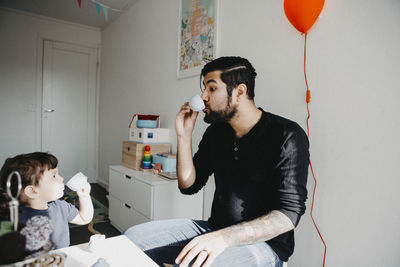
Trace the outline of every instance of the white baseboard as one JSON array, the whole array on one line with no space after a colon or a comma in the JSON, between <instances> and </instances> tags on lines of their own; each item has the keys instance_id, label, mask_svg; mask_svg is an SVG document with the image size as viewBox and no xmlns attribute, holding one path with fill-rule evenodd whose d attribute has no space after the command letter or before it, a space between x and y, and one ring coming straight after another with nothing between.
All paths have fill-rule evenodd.
<instances>
[{"instance_id":1,"label":"white baseboard","mask_svg":"<svg viewBox=\"0 0 400 267\"><path fill-rule=\"evenodd\" d=\"M109 184L99 179L97 179L96 182L97 183L104 187L108 192L109 190Z\"/></svg>"}]
</instances>

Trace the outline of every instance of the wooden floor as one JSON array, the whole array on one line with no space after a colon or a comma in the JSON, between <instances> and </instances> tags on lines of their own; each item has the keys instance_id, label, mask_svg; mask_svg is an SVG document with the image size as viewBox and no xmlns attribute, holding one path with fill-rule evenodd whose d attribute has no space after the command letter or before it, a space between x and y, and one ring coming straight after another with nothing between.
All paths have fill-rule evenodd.
<instances>
[{"instance_id":1,"label":"wooden floor","mask_svg":"<svg viewBox=\"0 0 400 267\"><path fill-rule=\"evenodd\" d=\"M88 225L82 225L84 226L75 227L70 229L70 245L75 245L88 242L92 233L88 229ZM91 196L93 197L107 207L108 207L108 200L106 196L109 193L103 187L96 183L91 183ZM106 238L116 236L122 234L108 222L98 223L94 224L93 228L106 236Z\"/></svg>"}]
</instances>

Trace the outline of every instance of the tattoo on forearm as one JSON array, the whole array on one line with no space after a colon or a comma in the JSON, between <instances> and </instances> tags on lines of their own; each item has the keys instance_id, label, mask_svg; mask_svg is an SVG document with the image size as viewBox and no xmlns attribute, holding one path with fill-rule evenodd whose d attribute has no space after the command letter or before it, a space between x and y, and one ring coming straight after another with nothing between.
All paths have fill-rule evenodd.
<instances>
[{"instance_id":1,"label":"tattoo on forearm","mask_svg":"<svg viewBox=\"0 0 400 267\"><path fill-rule=\"evenodd\" d=\"M231 246L236 245L242 245L249 244L262 241L266 241L271 239L281 234L294 229L294 226L291 220L284 214L277 210L273 210L266 215L262 216L251 221L245 222L222 229L221 232L225 241Z\"/></svg>"}]
</instances>

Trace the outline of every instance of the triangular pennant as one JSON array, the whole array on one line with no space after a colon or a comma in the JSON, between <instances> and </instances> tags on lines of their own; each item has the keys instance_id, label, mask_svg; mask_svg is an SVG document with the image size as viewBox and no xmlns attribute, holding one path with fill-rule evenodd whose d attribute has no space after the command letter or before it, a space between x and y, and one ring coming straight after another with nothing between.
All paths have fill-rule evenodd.
<instances>
[{"instance_id":1,"label":"triangular pennant","mask_svg":"<svg viewBox=\"0 0 400 267\"><path fill-rule=\"evenodd\" d=\"M106 21L108 21L108 7L104 6L103 7L103 11L105 18Z\"/></svg>"},{"instance_id":2,"label":"triangular pennant","mask_svg":"<svg viewBox=\"0 0 400 267\"><path fill-rule=\"evenodd\" d=\"M94 1L94 5L95 5L98 16L102 15L101 14L101 7L99 3L95 2Z\"/></svg>"},{"instance_id":3,"label":"triangular pennant","mask_svg":"<svg viewBox=\"0 0 400 267\"><path fill-rule=\"evenodd\" d=\"M87 2L87 4L88 8L92 8L93 4L92 0L86 0Z\"/></svg>"},{"instance_id":4,"label":"triangular pennant","mask_svg":"<svg viewBox=\"0 0 400 267\"><path fill-rule=\"evenodd\" d=\"M78 2L79 7L81 8L81 0L77 0Z\"/></svg>"}]
</instances>

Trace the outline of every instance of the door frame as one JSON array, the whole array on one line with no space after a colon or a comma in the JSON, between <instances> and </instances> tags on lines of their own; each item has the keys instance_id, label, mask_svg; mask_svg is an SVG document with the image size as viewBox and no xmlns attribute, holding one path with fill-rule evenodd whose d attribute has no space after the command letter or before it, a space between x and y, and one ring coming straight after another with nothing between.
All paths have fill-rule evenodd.
<instances>
[{"instance_id":1,"label":"door frame","mask_svg":"<svg viewBox=\"0 0 400 267\"><path fill-rule=\"evenodd\" d=\"M36 151L42 151L42 120L43 80L44 46L44 41L59 42L72 45L83 46L90 48L96 49L96 63L95 95L94 104L95 108L94 113L95 111L94 134L94 147L93 151L94 155L93 162L94 160L94 177L88 177L89 182L96 182L99 180L98 177L99 167L98 169L99 133L99 127L98 123L99 119L99 103L100 81L100 47L85 43L75 43L60 39L39 34L37 36L37 54L36 77L36 99L35 134L35 143Z\"/></svg>"}]
</instances>

